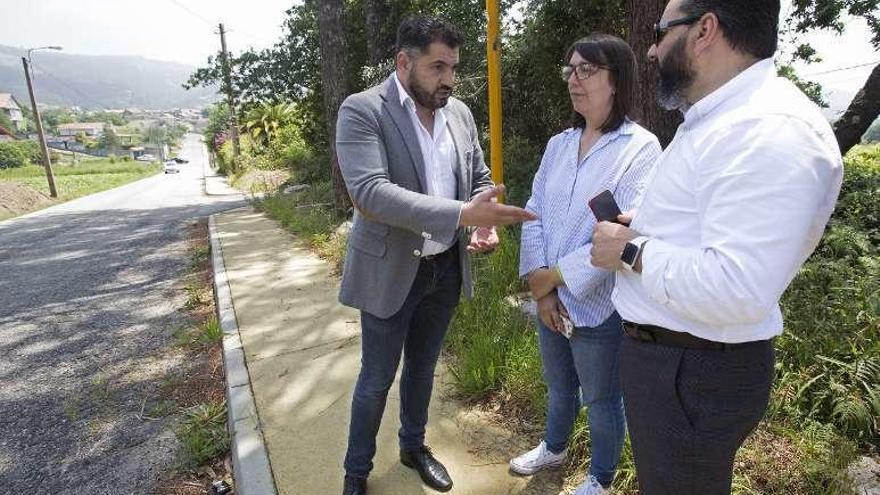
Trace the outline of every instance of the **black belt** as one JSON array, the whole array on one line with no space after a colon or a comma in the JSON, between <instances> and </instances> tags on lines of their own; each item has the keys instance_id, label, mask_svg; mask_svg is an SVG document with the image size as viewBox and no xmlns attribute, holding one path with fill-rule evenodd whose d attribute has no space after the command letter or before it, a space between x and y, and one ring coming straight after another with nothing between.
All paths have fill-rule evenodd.
<instances>
[{"instance_id":1,"label":"black belt","mask_svg":"<svg viewBox=\"0 0 880 495\"><path fill-rule=\"evenodd\" d=\"M647 325L624 321L623 326L624 331L629 337L642 342L646 342L675 347L706 350L727 350L754 344L766 342L764 341L756 341L733 344L713 341L701 338L685 332L673 331L659 326Z\"/></svg>"}]
</instances>

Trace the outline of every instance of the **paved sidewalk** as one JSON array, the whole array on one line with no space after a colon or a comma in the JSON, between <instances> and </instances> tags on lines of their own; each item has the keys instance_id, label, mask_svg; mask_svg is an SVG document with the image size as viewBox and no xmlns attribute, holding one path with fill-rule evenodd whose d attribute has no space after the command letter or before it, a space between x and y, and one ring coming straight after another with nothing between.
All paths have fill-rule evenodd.
<instances>
[{"instance_id":1,"label":"paved sidewalk","mask_svg":"<svg viewBox=\"0 0 880 495\"><path fill-rule=\"evenodd\" d=\"M277 492L283 495L331 495L341 493L343 471L341 466L346 446L351 394L359 367L359 313L337 303L337 282L324 261L318 259L275 223L249 207L215 215L213 232L222 247L222 257L255 402L259 428L265 443ZM522 447L521 440L489 424L448 397L449 373L441 372L434 392L427 441L450 470L456 485L451 493L488 495L531 492L538 488L531 480L511 476L507 471L508 454ZM416 473L398 463L397 437L399 397L396 383L391 391L378 440L379 448L369 486L371 495L437 493L424 486ZM250 476L247 471L235 473L239 488L243 487L240 475ZM239 449L245 456L254 448Z\"/></svg>"}]
</instances>

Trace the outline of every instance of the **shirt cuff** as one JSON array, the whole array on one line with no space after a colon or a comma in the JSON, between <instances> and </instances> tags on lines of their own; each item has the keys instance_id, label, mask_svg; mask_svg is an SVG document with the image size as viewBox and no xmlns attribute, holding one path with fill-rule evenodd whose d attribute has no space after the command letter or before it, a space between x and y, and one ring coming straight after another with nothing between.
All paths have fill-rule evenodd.
<instances>
[{"instance_id":1,"label":"shirt cuff","mask_svg":"<svg viewBox=\"0 0 880 495\"><path fill-rule=\"evenodd\" d=\"M561 285L565 285L565 281L561 270L559 266L560 265L554 265L552 268L553 272L555 273L559 280L561 284Z\"/></svg>"},{"instance_id":2,"label":"shirt cuff","mask_svg":"<svg viewBox=\"0 0 880 495\"><path fill-rule=\"evenodd\" d=\"M642 251L641 260L642 265L641 278L642 285L652 300L661 305L666 305L670 299L666 289L666 274L667 268L670 258L675 252L677 248L673 245L655 238L651 238Z\"/></svg>"}]
</instances>

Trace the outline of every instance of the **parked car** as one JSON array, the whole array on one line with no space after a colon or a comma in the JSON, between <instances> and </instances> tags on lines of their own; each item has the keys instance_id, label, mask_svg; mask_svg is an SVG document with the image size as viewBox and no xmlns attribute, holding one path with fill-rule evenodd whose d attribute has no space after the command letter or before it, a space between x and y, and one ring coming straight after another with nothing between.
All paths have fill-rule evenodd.
<instances>
[{"instance_id":1,"label":"parked car","mask_svg":"<svg viewBox=\"0 0 880 495\"><path fill-rule=\"evenodd\" d=\"M135 160L144 162L148 162L155 161L156 157L151 154L148 153L140 155L139 156L135 158Z\"/></svg>"},{"instance_id":2,"label":"parked car","mask_svg":"<svg viewBox=\"0 0 880 495\"><path fill-rule=\"evenodd\" d=\"M179 168L177 168L176 163L172 160L168 161L166 161L164 165L164 173L167 174L175 174L180 172Z\"/></svg>"},{"instance_id":3,"label":"parked car","mask_svg":"<svg viewBox=\"0 0 880 495\"><path fill-rule=\"evenodd\" d=\"M177 157L176 157L172 160L178 164L184 164L189 162L188 160Z\"/></svg>"}]
</instances>

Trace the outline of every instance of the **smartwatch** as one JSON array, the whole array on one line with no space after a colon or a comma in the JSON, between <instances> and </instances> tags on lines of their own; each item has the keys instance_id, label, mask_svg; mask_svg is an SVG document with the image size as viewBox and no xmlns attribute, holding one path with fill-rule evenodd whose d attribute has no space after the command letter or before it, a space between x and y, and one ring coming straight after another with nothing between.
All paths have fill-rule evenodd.
<instances>
[{"instance_id":1,"label":"smartwatch","mask_svg":"<svg viewBox=\"0 0 880 495\"><path fill-rule=\"evenodd\" d=\"M627 271L633 271L633 268L640 256L645 243L650 239L645 236L639 236L628 242L621 253L620 259L624 267Z\"/></svg>"}]
</instances>

